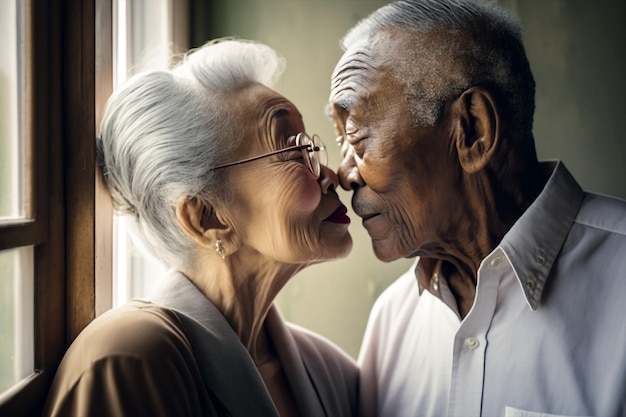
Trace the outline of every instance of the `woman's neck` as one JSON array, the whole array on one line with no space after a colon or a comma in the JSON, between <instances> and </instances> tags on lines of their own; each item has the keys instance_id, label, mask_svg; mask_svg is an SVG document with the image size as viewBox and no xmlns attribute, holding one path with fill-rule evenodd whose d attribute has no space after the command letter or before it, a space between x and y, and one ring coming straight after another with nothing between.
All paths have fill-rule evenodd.
<instances>
[{"instance_id":1,"label":"woman's neck","mask_svg":"<svg viewBox=\"0 0 626 417\"><path fill-rule=\"evenodd\" d=\"M262 363L272 354L263 326L267 314L276 296L288 281L298 270L299 266L267 261L258 254L251 254L245 255L238 252L223 260L217 257L213 257L205 262L200 262L194 271L185 272L193 282L214 305L220 310L249 352L255 363Z\"/></svg>"}]
</instances>

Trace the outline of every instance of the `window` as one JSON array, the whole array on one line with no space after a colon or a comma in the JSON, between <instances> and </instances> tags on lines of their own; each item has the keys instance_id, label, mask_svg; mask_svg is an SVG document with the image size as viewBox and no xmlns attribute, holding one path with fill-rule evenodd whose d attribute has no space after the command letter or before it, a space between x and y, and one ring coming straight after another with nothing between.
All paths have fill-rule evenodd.
<instances>
[{"instance_id":1,"label":"window","mask_svg":"<svg viewBox=\"0 0 626 417\"><path fill-rule=\"evenodd\" d=\"M22 111L25 95L23 84L23 63L24 51L21 47L24 33L21 5L15 2L1 2L0 7L0 47L6 58L0 61L0 95L3 99L0 108L0 227L20 223L29 222L33 219L28 206L30 202L30 173L27 168L29 160L27 153L29 142L23 128ZM3 273L0 277L0 392L5 391L34 372L33 334L34 315L33 294L33 245L26 245L0 250L0 269Z\"/></svg>"},{"instance_id":2,"label":"window","mask_svg":"<svg viewBox=\"0 0 626 417\"><path fill-rule=\"evenodd\" d=\"M121 3L134 19L132 29L154 23L155 9L169 13L158 18L160 33L167 33L168 39L186 39L186 25L171 25L171 19L186 19L186 2L170 0L114 2L110 0L56 0L52 2L27 0L1 0L0 5L0 43L4 55L0 67L0 249L0 374L0 415L23 416L40 414L55 371L66 348L81 330L97 315L112 306L112 262L113 216L108 193L97 173L95 162L95 134L105 103L113 88L113 18ZM133 37L132 51L158 32L144 32L143 39Z\"/></svg>"},{"instance_id":3,"label":"window","mask_svg":"<svg viewBox=\"0 0 626 417\"><path fill-rule=\"evenodd\" d=\"M63 277L64 267L64 232L61 160L60 125L53 117L58 114L59 90L53 86L58 86L59 60L52 59L52 51L58 50L58 38L51 29L47 6L26 0L0 1L0 46L4 56L0 64L0 195L0 329L0 414L17 416L35 414L39 411L65 342Z\"/></svg>"},{"instance_id":4,"label":"window","mask_svg":"<svg viewBox=\"0 0 626 417\"><path fill-rule=\"evenodd\" d=\"M114 87L121 85L128 77L139 71L151 68L167 69L171 64L170 57L172 53L181 53L187 50L187 33L186 26L187 6L185 1L161 0L115 0L114 5L114 26L113 71ZM131 298L147 296L158 283L154 278L163 276L164 266L157 260L148 256L141 250L139 242L135 242L129 235L127 221L124 216L114 216L113 237L113 306L122 305Z\"/></svg>"},{"instance_id":5,"label":"window","mask_svg":"<svg viewBox=\"0 0 626 417\"><path fill-rule=\"evenodd\" d=\"M0 390L4 392L34 372L34 345L33 334L34 328L33 283L33 246L28 246L0 251L0 271L3 271L0 287Z\"/></svg>"}]
</instances>

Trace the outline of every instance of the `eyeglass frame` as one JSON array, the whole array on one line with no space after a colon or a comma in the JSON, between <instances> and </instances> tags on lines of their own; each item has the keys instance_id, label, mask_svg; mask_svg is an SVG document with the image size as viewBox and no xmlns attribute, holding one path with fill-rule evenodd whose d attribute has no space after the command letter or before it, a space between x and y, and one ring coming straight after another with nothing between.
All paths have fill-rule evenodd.
<instances>
[{"instance_id":1,"label":"eyeglass frame","mask_svg":"<svg viewBox=\"0 0 626 417\"><path fill-rule=\"evenodd\" d=\"M302 132L295 135L296 143L300 142L302 137L306 138L310 143L292 146L267 153L236 161L220 165L211 169L211 171L227 167L234 166L258 160L267 157L276 155L282 153L292 151L301 150L304 158L307 162L306 165L310 172L318 179L321 174L321 166L327 164L328 157L325 145L319 136L320 135L315 134L311 137L304 132ZM317 162L315 167L309 154L313 152L316 153ZM322 152L324 161L323 163L320 157L320 152ZM318 144L314 145L317 139ZM307 152L303 151L307 148Z\"/></svg>"}]
</instances>

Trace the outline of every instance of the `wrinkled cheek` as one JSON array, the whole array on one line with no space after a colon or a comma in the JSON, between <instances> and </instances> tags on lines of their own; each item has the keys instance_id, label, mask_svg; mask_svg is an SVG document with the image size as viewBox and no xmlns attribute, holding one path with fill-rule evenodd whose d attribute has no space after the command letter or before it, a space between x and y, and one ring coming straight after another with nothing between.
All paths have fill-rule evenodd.
<instances>
[{"instance_id":1,"label":"wrinkled cheek","mask_svg":"<svg viewBox=\"0 0 626 417\"><path fill-rule=\"evenodd\" d=\"M411 205L409 202L401 208L392 212L390 215L391 221L390 230L392 231L391 235L394 239L394 245L399 256L406 256L414 250L418 240L418 235L422 232L418 229L421 224L417 223L416 212L419 211L419 206L415 204ZM407 209L407 207L412 207L413 210Z\"/></svg>"},{"instance_id":2,"label":"wrinkled cheek","mask_svg":"<svg viewBox=\"0 0 626 417\"><path fill-rule=\"evenodd\" d=\"M298 235L296 241L297 242L293 247L293 257L301 262L306 262L318 258L320 254L320 244L317 233L316 233L306 227L298 231Z\"/></svg>"},{"instance_id":3,"label":"wrinkled cheek","mask_svg":"<svg viewBox=\"0 0 626 417\"><path fill-rule=\"evenodd\" d=\"M362 163L357 166L359 170L360 175L365 183L370 187L380 193L392 192L397 186L403 182L401 176L398 172L397 167L393 162L375 161L368 157L367 163Z\"/></svg>"},{"instance_id":4,"label":"wrinkled cheek","mask_svg":"<svg viewBox=\"0 0 626 417\"><path fill-rule=\"evenodd\" d=\"M300 181L300 186L295 189L293 194L284 196L284 197L294 199L296 203L296 209L302 213L311 213L317 209L321 199L321 190L317 181L311 180L306 180L304 181Z\"/></svg>"},{"instance_id":5,"label":"wrinkled cheek","mask_svg":"<svg viewBox=\"0 0 626 417\"><path fill-rule=\"evenodd\" d=\"M273 230L273 234L280 233L279 241L284 242L282 253L287 257L286 261L295 261L300 262L309 260L311 256L315 256L319 246L316 228L315 213L319 206L321 198L321 190L316 180L302 177L299 181L294 181L290 187L284 188L279 196L272 202L279 215L282 226L280 230Z\"/></svg>"},{"instance_id":6,"label":"wrinkled cheek","mask_svg":"<svg viewBox=\"0 0 626 417\"><path fill-rule=\"evenodd\" d=\"M312 233L311 222L305 217L296 215L285 219L285 223L281 229L273 231L274 240L274 244L277 250L278 259L285 262L294 263L298 263L307 262L313 258L317 257L319 249L319 243L315 233Z\"/></svg>"},{"instance_id":7,"label":"wrinkled cheek","mask_svg":"<svg viewBox=\"0 0 626 417\"><path fill-rule=\"evenodd\" d=\"M321 188L317 181L304 169L300 169L297 175L292 175L290 180L277 186L273 194L266 203L271 205L274 211L282 211L284 216L288 217L299 216L305 213L312 213L319 205L321 198Z\"/></svg>"}]
</instances>

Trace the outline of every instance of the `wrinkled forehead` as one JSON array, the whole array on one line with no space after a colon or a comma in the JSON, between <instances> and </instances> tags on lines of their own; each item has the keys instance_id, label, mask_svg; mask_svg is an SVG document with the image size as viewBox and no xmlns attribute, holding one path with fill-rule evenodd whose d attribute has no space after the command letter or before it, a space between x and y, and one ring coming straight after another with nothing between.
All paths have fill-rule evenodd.
<instances>
[{"instance_id":1,"label":"wrinkled forehead","mask_svg":"<svg viewBox=\"0 0 626 417\"><path fill-rule=\"evenodd\" d=\"M338 62L331 76L331 83L330 102L336 105L340 105L339 101L347 101L345 108L349 107L354 96L368 90L380 76L380 66L375 53L367 44L361 44L349 48L343 55Z\"/></svg>"},{"instance_id":2,"label":"wrinkled forehead","mask_svg":"<svg viewBox=\"0 0 626 417\"><path fill-rule=\"evenodd\" d=\"M345 80L351 77L360 77L367 76L371 71L375 71L374 53L369 46L365 44L362 44L346 50L336 65L331 77L333 87Z\"/></svg>"},{"instance_id":3,"label":"wrinkled forehead","mask_svg":"<svg viewBox=\"0 0 626 417\"><path fill-rule=\"evenodd\" d=\"M378 36L370 41L366 42L355 43L348 48L338 62L331 77L331 86L330 99L331 107L349 109L354 105L355 100L369 100L386 96L392 90L396 90L398 84L395 72L395 63L399 54L390 52L389 48L396 50L398 45L386 36Z\"/></svg>"},{"instance_id":4,"label":"wrinkled forehead","mask_svg":"<svg viewBox=\"0 0 626 417\"><path fill-rule=\"evenodd\" d=\"M241 129L240 136L251 139L256 137L261 141L264 148L275 149L277 141L281 141L285 135L292 131L298 131L293 134L304 130L302 116L295 104L274 90L261 84L250 84L227 98L231 108L231 113L236 118L232 121L234 130Z\"/></svg>"},{"instance_id":5,"label":"wrinkled forehead","mask_svg":"<svg viewBox=\"0 0 626 417\"><path fill-rule=\"evenodd\" d=\"M434 90L442 87L448 79L456 79L464 68L455 61L458 53L452 52L461 47L456 35L444 30L436 30L425 32L418 32L400 28L389 28L381 31L366 41L358 41L348 48L338 62L332 75L330 103L347 100L356 89L372 92L376 88L378 93L388 95L393 93L389 91L401 86L405 88L430 88Z\"/></svg>"}]
</instances>

